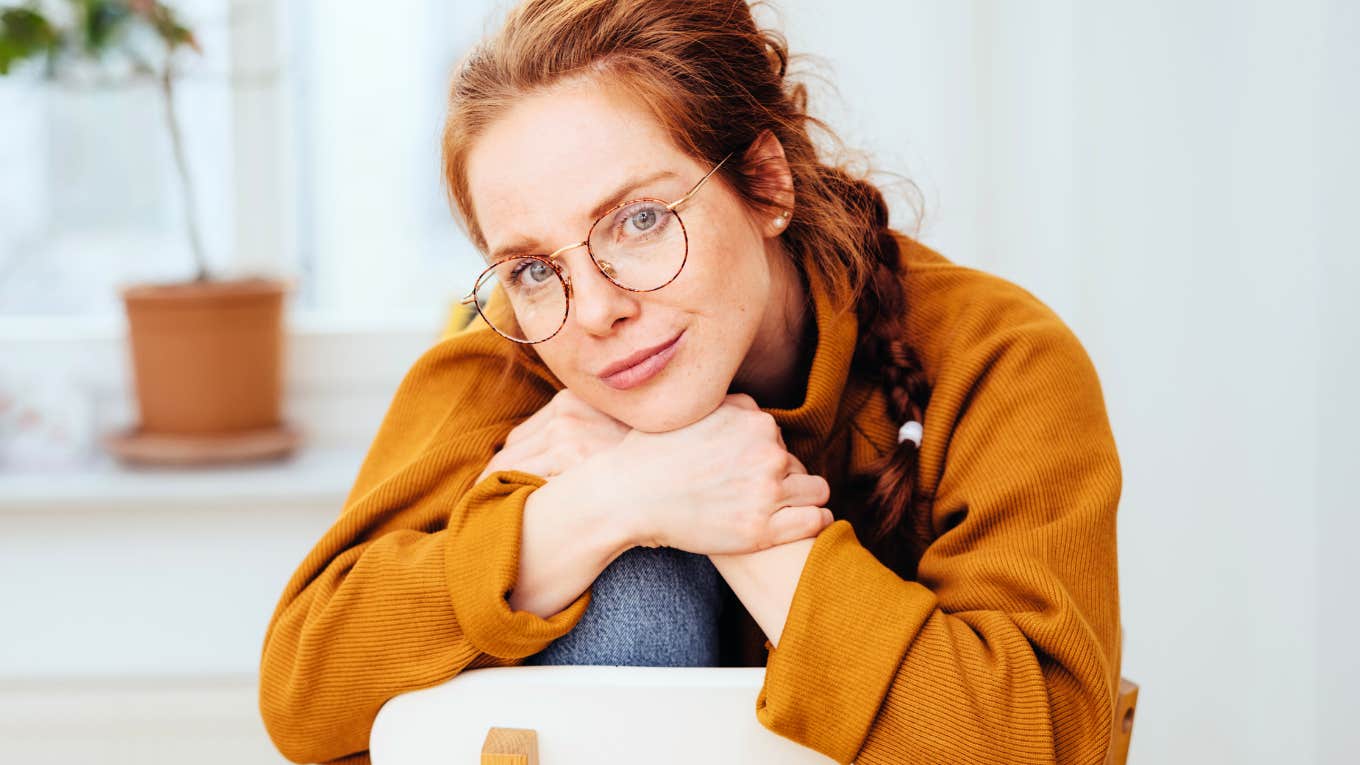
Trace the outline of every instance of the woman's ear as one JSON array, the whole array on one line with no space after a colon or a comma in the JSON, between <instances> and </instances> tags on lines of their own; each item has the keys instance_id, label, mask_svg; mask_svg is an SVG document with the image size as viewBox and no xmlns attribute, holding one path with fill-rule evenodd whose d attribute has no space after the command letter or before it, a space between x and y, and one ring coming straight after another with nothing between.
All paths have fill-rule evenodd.
<instances>
[{"instance_id":1,"label":"woman's ear","mask_svg":"<svg viewBox=\"0 0 1360 765\"><path fill-rule=\"evenodd\" d=\"M767 196L778 201L778 207L774 212L764 211L762 219L756 221L765 237L778 236L786 229L794 213L794 193L792 177L781 143L768 128L759 135L744 154L745 165L751 170L751 176L756 188Z\"/></svg>"}]
</instances>

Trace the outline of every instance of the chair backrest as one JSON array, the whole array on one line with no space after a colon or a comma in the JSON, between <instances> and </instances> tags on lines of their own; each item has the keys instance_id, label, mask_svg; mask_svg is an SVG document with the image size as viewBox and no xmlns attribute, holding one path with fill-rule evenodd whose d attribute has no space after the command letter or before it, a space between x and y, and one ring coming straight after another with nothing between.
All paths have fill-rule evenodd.
<instances>
[{"instance_id":1,"label":"chair backrest","mask_svg":"<svg viewBox=\"0 0 1360 765\"><path fill-rule=\"evenodd\" d=\"M1115 706L1113 721L1114 729L1106 765L1126 765L1138 695L1139 686L1128 679L1121 677L1120 687Z\"/></svg>"},{"instance_id":2,"label":"chair backrest","mask_svg":"<svg viewBox=\"0 0 1360 765\"><path fill-rule=\"evenodd\" d=\"M545 765L641 761L652 763L733 762L828 763L832 759L772 733L759 724L753 713L755 698L763 682L764 668L686 668L579 666L520 666L466 671L444 684L395 696L380 709L370 734L370 753L373 765L422 765L426 763L483 763L536 765L540 757ZM1107 765L1126 765L1139 686L1122 677Z\"/></svg>"},{"instance_id":3,"label":"chair backrest","mask_svg":"<svg viewBox=\"0 0 1360 765\"><path fill-rule=\"evenodd\" d=\"M766 671L761 667L625 667L561 665L485 668L463 672L444 684L398 695L380 709L370 734L370 756L374 765L478 763L491 728L532 729L536 734L538 755L546 765L570 765L606 762L690 763L699 762L769 762L820 765L834 760L769 731L754 717L755 701Z\"/></svg>"},{"instance_id":4,"label":"chair backrest","mask_svg":"<svg viewBox=\"0 0 1360 765\"><path fill-rule=\"evenodd\" d=\"M1110 747L1104 765L1126 765L1131 737L1139 687L1127 678L1121 676L1114 703L1114 713L1112 719L1112 734ZM1116 648L1115 660L1122 672L1122 652L1125 632L1122 624L1119 633L1119 642Z\"/></svg>"}]
</instances>

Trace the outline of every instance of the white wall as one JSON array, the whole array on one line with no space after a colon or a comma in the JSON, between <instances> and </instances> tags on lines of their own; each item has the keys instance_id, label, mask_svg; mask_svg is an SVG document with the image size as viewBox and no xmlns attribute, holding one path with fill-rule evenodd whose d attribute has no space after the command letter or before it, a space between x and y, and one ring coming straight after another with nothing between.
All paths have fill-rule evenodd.
<instances>
[{"instance_id":1,"label":"white wall","mask_svg":"<svg viewBox=\"0 0 1360 765\"><path fill-rule=\"evenodd\" d=\"M1357 33L1360 29L1360 5L1332 3L1323 19L1321 93L1308 124L1319 146L1317 216L1319 272L1314 277L1321 334L1319 366L1315 386L1319 422L1314 473L1317 489L1318 530L1317 657L1319 760L1338 763L1354 760L1360 749L1360 726L1356 725L1355 689L1360 686L1360 662L1356 659L1355 635L1360 634L1360 613L1356 608L1355 583L1359 581L1354 544L1360 537L1360 495L1354 482L1360 457L1355 435L1360 432L1360 405L1355 396L1360 370L1360 309L1355 298L1360 279L1360 235L1354 225L1360 195L1356 181L1360 167L1356 138L1360 133L1360 51L1357 47ZM1296 666L1303 672L1308 654L1301 651ZM1285 578L1291 569L1280 567Z\"/></svg>"}]
</instances>

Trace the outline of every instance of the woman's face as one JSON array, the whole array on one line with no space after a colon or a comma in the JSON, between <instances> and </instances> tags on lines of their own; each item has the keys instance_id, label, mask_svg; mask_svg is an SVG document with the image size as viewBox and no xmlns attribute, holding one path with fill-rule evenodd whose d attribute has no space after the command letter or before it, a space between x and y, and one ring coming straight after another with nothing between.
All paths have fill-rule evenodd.
<instances>
[{"instance_id":1,"label":"woman's face","mask_svg":"<svg viewBox=\"0 0 1360 765\"><path fill-rule=\"evenodd\" d=\"M655 292L632 292L616 286L595 266L585 246L566 250L557 260L573 286L567 322L553 338L530 346L567 388L599 410L636 429L652 432L670 431L701 419L719 406L733 384L769 372L759 348L779 347L786 338L785 305L790 271L775 237L783 225L766 216L757 218L716 172L678 209L688 237L688 257L677 278ZM645 196L671 202L681 197L712 168L681 152L650 113L638 103L589 79L575 79L521 99L485 131L468 155L467 170L473 213L486 238L489 263L505 248L527 246L529 253L545 254L585 239L598 208ZM637 385L601 378L600 371L638 352L677 338L663 369ZM772 150L786 171L777 141Z\"/></svg>"}]
</instances>

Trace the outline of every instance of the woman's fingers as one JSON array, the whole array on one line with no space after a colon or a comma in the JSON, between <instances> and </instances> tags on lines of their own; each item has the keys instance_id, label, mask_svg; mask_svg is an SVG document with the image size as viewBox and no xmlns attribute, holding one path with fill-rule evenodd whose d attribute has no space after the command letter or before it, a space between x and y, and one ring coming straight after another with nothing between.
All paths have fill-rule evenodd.
<instances>
[{"instance_id":1,"label":"woman's fingers","mask_svg":"<svg viewBox=\"0 0 1360 765\"><path fill-rule=\"evenodd\" d=\"M573 439L591 433L608 442L615 442L630 430L628 426L611 416L594 408L564 387L550 401L512 429L507 436L506 445L537 440L561 440L560 434L565 430ZM568 420L566 424L558 425L550 436L550 429L558 419Z\"/></svg>"},{"instance_id":2,"label":"woman's fingers","mask_svg":"<svg viewBox=\"0 0 1360 765\"><path fill-rule=\"evenodd\" d=\"M772 540L771 547L814 536L834 520L830 510L822 506L801 505L783 507L770 516L769 531Z\"/></svg>"},{"instance_id":3,"label":"woman's fingers","mask_svg":"<svg viewBox=\"0 0 1360 765\"><path fill-rule=\"evenodd\" d=\"M508 444L494 455L478 480L498 470L518 470L548 478L560 471L556 460L536 441L517 440L516 444Z\"/></svg>"},{"instance_id":4,"label":"woman's fingers","mask_svg":"<svg viewBox=\"0 0 1360 765\"><path fill-rule=\"evenodd\" d=\"M507 435L505 443L508 446L532 439L551 419L553 414L549 406L544 406L514 427Z\"/></svg>"},{"instance_id":5,"label":"woman's fingers","mask_svg":"<svg viewBox=\"0 0 1360 765\"><path fill-rule=\"evenodd\" d=\"M754 411L760 411L760 407L749 394L739 393L734 394L727 394L724 398L724 403L726 403Z\"/></svg>"},{"instance_id":6,"label":"woman's fingers","mask_svg":"<svg viewBox=\"0 0 1360 765\"><path fill-rule=\"evenodd\" d=\"M780 501L780 505L824 505L829 501L830 495L829 483L821 476L798 473L785 477L782 484L784 491L784 495Z\"/></svg>"},{"instance_id":7,"label":"woman's fingers","mask_svg":"<svg viewBox=\"0 0 1360 765\"><path fill-rule=\"evenodd\" d=\"M568 415L572 412L589 410L589 407L579 400L569 389L562 388L551 399L513 429L507 437L506 445L532 440L540 435L555 418Z\"/></svg>"}]
</instances>

